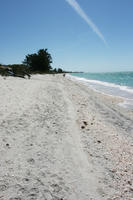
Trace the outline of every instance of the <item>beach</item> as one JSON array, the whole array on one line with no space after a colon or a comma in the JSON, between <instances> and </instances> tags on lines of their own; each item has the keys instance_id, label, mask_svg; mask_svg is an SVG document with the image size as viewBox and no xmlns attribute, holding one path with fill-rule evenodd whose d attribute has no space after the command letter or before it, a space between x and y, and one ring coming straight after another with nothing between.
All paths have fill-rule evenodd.
<instances>
[{"instance_id":1,"label":"beach","mask_svg":"<svg viewBox=\"0 0 133 200\"><path fill-rule=\"evenodd\" d=\"M65 77L58 75L33 75L30 80L15 77L8 77L4 78L0 76L0 157L0 200L133 200L133 117L133 111L122 107L119 105L123 100L120 98L101 94L78 82L70 80L67 76Z\"/></svg>"}]
</instances>

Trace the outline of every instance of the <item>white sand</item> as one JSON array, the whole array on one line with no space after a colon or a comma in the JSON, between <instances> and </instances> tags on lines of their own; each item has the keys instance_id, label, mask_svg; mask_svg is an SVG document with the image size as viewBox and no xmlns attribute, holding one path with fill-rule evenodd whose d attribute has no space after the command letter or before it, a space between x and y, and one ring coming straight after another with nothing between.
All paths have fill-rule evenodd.
<instances>
[{"instance_id":1,"label":"white sand","mask_svg":"<svg viewBox=\"0 0 133 200\"><path fill-rule=\"evenodd\" d=\"M4 79L0 76L0 200L133 200L133 112L120 107L117 104L120 100L116 98L106 96L95 92L80 83L73 82L66 77L65 78L60 75L37 75L28 80L10 77Z\"/></svg>"}]
</instances>

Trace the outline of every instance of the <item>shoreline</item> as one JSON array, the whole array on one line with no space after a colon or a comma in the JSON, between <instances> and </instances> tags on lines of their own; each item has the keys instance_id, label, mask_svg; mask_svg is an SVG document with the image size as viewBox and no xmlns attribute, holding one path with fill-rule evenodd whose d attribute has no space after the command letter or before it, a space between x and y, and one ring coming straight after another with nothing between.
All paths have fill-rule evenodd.
<instances>
[{"instance_id":1,"label":"shoreline","mask_svg":"<svg viewBox=\"0 0 133 200\"><path fill-rule=\"evenodd\" d=\"M1 135L0 139L1 147L0 184L1 200L10 200L11 198L28 199L28 200L33 198L39 200L44 199L53 200L51 199L66 200L109 200L113 199L124 200L130 200L133 198L132 194L133 188L132 184L133 174L132 170L133 160L133 112L116 104L120 101L120 99L99 93L78 82L75 82L61 75L35 75L29 80L11 77L4 79L0 76L0 131Z\"/></svg>"},{"instance_id":2,"label":"shoreline","mask_svg":"<svg viewBox=\"0 0 133 200\"><path fill-rule=\"evenodd\" d=\"M125 97L120 95L120 94L118 95L117 94L111 94L111 92L108 91L103 91L101 89L97 89L97 88L96 89L94 85L92 86L91 83L94 82L100 85L104 85L105 84L106 86L108 85L109 87L114 87L114 88L121 88L120 90L121 90L122 93L123 87L125 91L127 90L128 92L133 93L133 88L130 88L128 86L120 86L120 85L117 85L115 83L105 82L99 80L91 80L91 79L88 79L83 77L79 77L79 76L73 76L73 75L71 75L71 74L67 75L68 78L71 80L76 81L83 84L84 85L88 86L91 89L97 92L97 93L100 93L104 95L107 95L111 97L115 97L120 99L120 106L121 106L130 110L130 109L133 110L133 99L132 98ZM125 87L126 87L126 90L125 90ZM121 87L122 87L122 88Z\"/></svg>"}]
</instances>

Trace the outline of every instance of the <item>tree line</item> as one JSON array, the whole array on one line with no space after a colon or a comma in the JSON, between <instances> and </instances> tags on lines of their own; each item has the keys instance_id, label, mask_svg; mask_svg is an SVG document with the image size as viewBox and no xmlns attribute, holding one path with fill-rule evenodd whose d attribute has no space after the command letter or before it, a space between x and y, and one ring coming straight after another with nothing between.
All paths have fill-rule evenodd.
<instances>
[{"instance_id":1,"label":"tree line","mask_svg":"<svg viewBox=\"0 0 133 200\"><path fill-rule=\"evenodd\" d=\"M36 53L26 55L24 61L20 64L6 65L6 67L8 67L12 69L14 73L20 73L24 71L26 71L28 73L64 73L64 71L60 68L56 69L56 68L53 69L51 65L52 63L52 57L50 53L49 54L48 49L41 49ZM1 73L2 65L2 64L0 64L0 71Z\"/></svg>"}]
</instances>

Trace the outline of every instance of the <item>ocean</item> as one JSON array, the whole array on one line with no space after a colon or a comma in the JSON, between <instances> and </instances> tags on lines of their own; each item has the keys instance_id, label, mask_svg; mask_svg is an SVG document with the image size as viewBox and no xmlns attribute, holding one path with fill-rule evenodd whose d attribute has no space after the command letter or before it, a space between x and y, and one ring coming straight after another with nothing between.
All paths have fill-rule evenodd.
<instances>
[{"instance_id":1,"label":"ocean","mask_svg":"<svg viewBox=\"0 0 133 200\"><path fill-rule=\"evenodd\" d=\"M114 96L122 97L124 100L124 102L120 104L122 106L131 109L133 109L133 72L115 72L109 73L110 72L106 73L72 73L68 76L70 77L74 80L75 80L79 81L97 91L102 93Z\"/></svg>"}]
</instances>

